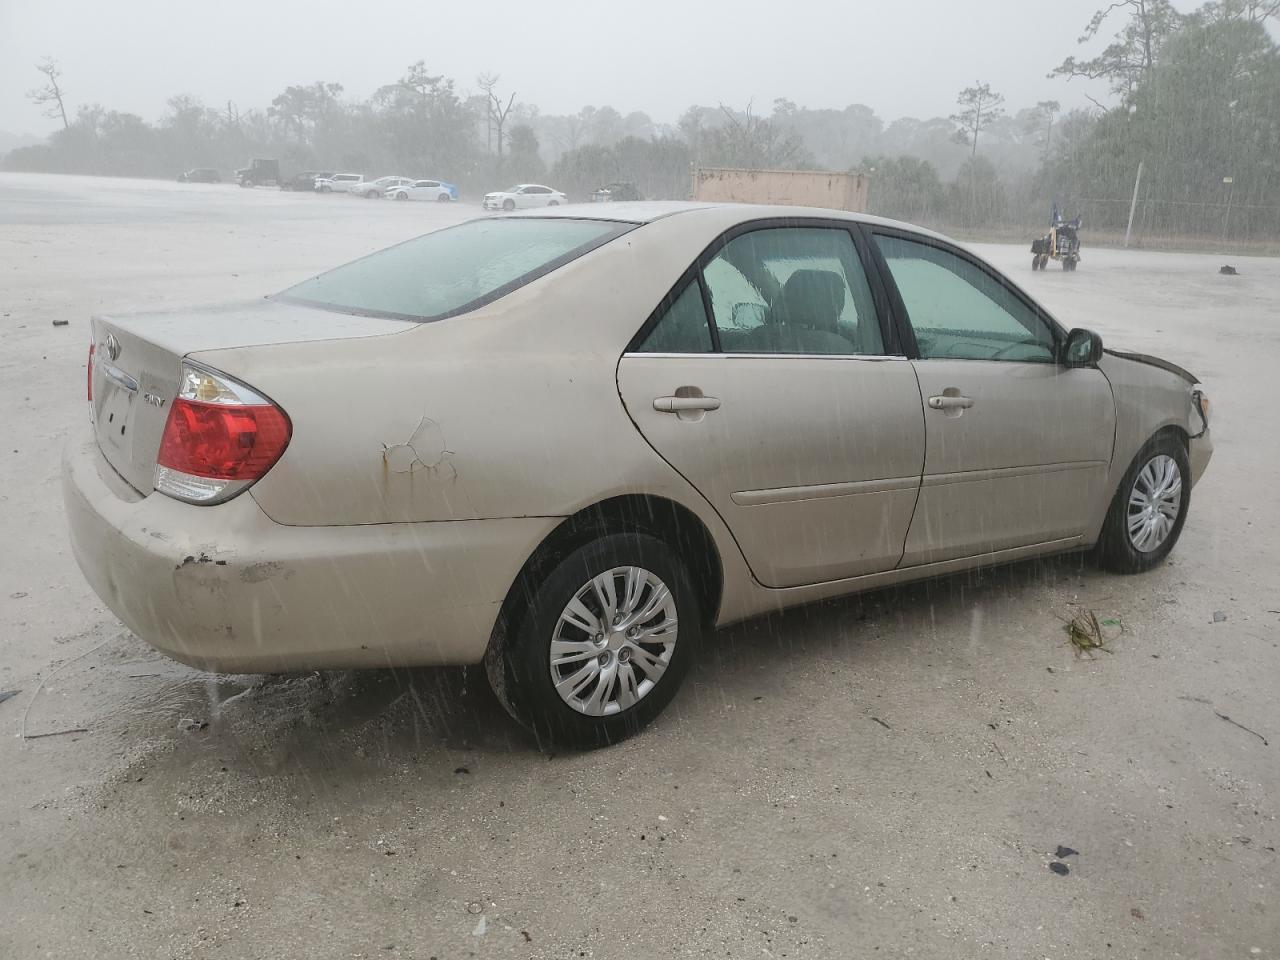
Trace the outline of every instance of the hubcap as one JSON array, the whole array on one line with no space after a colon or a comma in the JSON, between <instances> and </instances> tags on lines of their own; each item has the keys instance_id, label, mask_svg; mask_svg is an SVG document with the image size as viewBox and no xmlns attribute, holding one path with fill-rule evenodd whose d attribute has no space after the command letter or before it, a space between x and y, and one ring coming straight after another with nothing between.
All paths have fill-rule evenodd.
<instances>
[{"instance_id":1,"label":"hubcap","mask_svg":"<svg viewBox=\"0 0 1280 960\"><path fill-rule=\"evenodd\" d=\"M633 706L654 689L670 663L677 638L677 614L674 595L658 576L642 568L625 565L600 574L581 587L562 611L551 638L549 659L552 682L565 703L580 713L596 717L616 714Z\"/></svg>"},{"instance_id":2,"label":"hubcap","mask_svg":"<svg viewBox=\"0 0 1280 960\"><path fill-rule=\"evenodd\" d=\"M1179 466L1173 458L1162 454L1151 459L1138 474L1129 496L1127 518L1128 535L1134 548L1143 553L1149 553L1160 547L1168 538L1177 520L1181 507L1182 476Z\"/></svg>"}]
</instances>

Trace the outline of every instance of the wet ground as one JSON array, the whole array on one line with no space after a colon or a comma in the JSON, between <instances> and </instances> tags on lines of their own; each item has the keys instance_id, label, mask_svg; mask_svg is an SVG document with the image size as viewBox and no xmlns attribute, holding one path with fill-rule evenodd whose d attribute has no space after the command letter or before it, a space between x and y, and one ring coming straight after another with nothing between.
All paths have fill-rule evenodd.
<instances>
[{"instance_id":1,"label":"wet ground","mask_svg":"<svg viewBox=\"0 0 1280 960\"><path fill-rule=\"evenodd\" d=\"M982 247L1069 324L1096 327L1109 343L1157 353L1198 372L1213 398L1216 459L1196 493L1183 540L1165 567L1143 577L1115 578L1072 558L1020 565L812 607L720 631L666 716L626 746L587 755L546 756L503 714L477 669L214 678L161 658L126 631L84 585L67 546L57 482L60 445L84 407L88 313L134 305L205 302L270 292L313 271L478 211L466 205L405 204L139 181L0 175L0 691L21 690L0 706L0 957L116 958L597 957L1280 957L1280 698L1280 500L1273 491L1280 453L1271 392L1280 363L1280 260L1089 250L1079 272L1032 274L1024 247ZM1108 651L1083 660L1068 645L1061 620L1084 608L1117 622Z\"/></svg>"}]
</instances>

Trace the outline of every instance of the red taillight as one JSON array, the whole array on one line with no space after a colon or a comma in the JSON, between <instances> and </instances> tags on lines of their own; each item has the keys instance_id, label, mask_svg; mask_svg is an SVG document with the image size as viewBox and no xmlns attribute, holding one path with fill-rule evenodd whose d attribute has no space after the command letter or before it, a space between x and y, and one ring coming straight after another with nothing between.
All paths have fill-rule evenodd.
<instances>
[{"instance_id":1,"label":"red taillight","mask_svg":"<svg viewBox=\"0 0 1280 960\"><path fill-rule=\"evenodd\" d=\"M93 374L95 351L95 345L91 343L88 350L87 371L87 400L91 403L93 399Z\"/></svg>"},{"instance_id":2,"label":"red taillight","mask_svg":"<svg viewBox=\"0 0 1280 960\"><path fill-rule=\"evenodd\" d=\"M283 411L272 405L234 406L222 403L209 403L179 398L173 402L160 446L157 462L159 466L193 476L230 481L253 481L264 475L283 453L291 437L291 426Z\"/></svg>"},{"instance_id":3,"label":"red taillight","mask_svg":"<svg viewBox=\"0 0 1280 960\"><path fill-rule=\"evenodd\" d=\"M189 363L183 363L181 383L170 408L158 451L154 485L157 491L189 503L214 504L232 498L267 473L284 452L291 438L291 423L282 409L249 387L215 371Z\"/></svg>"}]
</instances>

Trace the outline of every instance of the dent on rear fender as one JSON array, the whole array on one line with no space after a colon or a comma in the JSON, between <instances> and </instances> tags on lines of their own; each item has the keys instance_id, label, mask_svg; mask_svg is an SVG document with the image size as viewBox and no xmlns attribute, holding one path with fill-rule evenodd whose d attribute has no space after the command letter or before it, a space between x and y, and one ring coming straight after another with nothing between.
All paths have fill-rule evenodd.
<instances>
[{"instance_id":1,"label":"dent on rear fender","mask_svg":"<svg viewBox=\"0 0 1280 960\"><path fill-rule=\"evenodd\" d=\"M419 420L416 427L406 440L388 443L384 441L381 446L381 450L384 472L411 473L422 470L451 482L457 479L457 471L451 461L454 452L449 449L442 426L424 414Z\"/></svg>"}]
</instances>

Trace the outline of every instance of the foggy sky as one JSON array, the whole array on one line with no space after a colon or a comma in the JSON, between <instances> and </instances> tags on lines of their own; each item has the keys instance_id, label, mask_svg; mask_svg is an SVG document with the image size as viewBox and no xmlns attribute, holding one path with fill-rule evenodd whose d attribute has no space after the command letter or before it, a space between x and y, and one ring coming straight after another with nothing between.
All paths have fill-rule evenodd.
<instances>
[{"instance_id":1,"label":"foggy sky","mask_svg":"<svg viewBox=\"0 0 1280 960\"><path fill-rule=\"evenodd\" d=\"M587 104L646 111L658 122L673 122L692 103L741 107L753 99L757 112L767 114L778 96L812 108L866 103L883 118L946 116L954 111L957 91L981 79L1003 94L1010 112L1044 99L1057 99L1066 107L1086 105L1085 93L1105 98L1105 84L1046 79L1049 69L1079 50L1076 41L1100 0L1032 2L1025 0L772 0L649 0L645 3L589 3L560 0L490 0L480 3L391 0L360 4L305 0L0 0L0 131L45 134L56 128L23 95L41 80L31 65L47 54L61 62L70 110L88 101L158 120L170 95L188 93L218 108L233 99L241 110L265 107L286 85L325 80L343 83L346 97L364 98L420 58L470 91L480 71L500 72L504 89L550 113L574 112Z\"/></svg>"}]
</instances>

